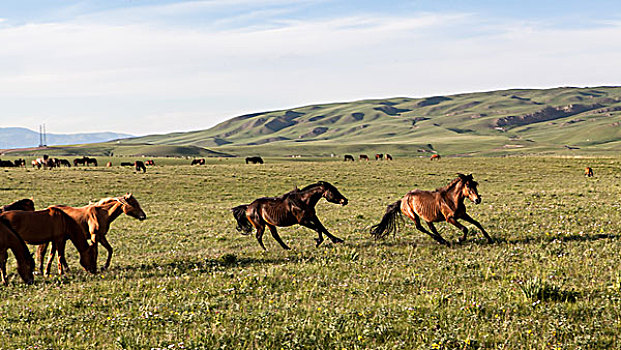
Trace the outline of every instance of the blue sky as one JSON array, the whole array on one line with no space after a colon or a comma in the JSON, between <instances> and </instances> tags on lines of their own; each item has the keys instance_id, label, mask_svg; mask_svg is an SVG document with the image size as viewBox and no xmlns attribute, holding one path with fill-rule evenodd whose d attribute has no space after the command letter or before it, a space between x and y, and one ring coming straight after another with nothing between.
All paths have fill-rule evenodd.
<instances>
[{"instance_id":1,"label":"blue sky","mask_svg":"<svg viewBox=\"0 0 621 350\"><path fill-rule=\"evenodd\" d=\"M19 126L35 129L44 122L50 132L114 131L141 134L203 129L240 114L320 103L397 96L413 97L518 87L539 88L562 86L620 85L621 79L621 3L610 1L410 1L251 0L201 1L128 0L80 1L27 0L0 2L0 127Z\"/></svg>"}]
</instances>

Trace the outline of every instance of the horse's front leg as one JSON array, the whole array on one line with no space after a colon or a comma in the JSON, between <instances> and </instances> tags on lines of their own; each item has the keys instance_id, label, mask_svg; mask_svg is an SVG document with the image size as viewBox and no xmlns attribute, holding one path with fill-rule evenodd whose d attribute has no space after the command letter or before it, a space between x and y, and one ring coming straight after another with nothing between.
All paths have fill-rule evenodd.
<instances>
[{"instance_id":1,"label":"horse's front leg","mask_svg":"<svg viewBox=\"0 0 621 350\"><path fill-rule=\"evenodd\" d=\"M2 249L0 252L0 271L1 283L6 286L8 283L6 269L6 263L8 258L8 254L6 249Z\"/></svg>"},{"instance_id":2,"label":"horse's front leg","mask_svg":"<svg viewBox=\"0 0 621 350\"><path fill-rule=\"evenodd\" d=\"M61 277L64 273L64 268L66 268L68 272L69 270L65 257L65 250L66 240L62 239L64 240L60 240L57 244L58 262L58 271Z\"/></svg>"},{"instance_id":3,"label":"horse's front leg","mask_svg":"<svg viewBox=\"0 0 621 350\"><path fill-rule=\"evenodd\" d=\"M447 217L446 221L450 223L455 226L463 232L463 236L459 238L459 242L461 243L467 240L468 228L458 222L454 216L449 216L451 217Z\"/></svg>"},{"instance_id":4,"label":"horse's front leg","mask_svg":"<svg viewBox=\"0 0 621 350\"><path fill-rule=\"evenodd\" d=\"M49 261L47 261L44 273L45 276L49 276L51 271L51 266L53 262L56 252L57 246L56 248L56 244L53 240L51 243L50 257L49 255L48 260Z\"/></svg>"},{"instance_id":5,"label":"horse's front leg","mask_svg":"<svg viewBox=\"0 0 621 350\"><path fill-rule=\"evenodd\" d=\"M273 225L267 224L271 234L276 241L280 244L282 248L286 250L290 250L291 248L286 245L282 240L277 231L276 227Z\"/></svg>"},{"instance_id":6,"label":"horse's front leg","mask_svg":"<svg viewBox=\"0 0 621 350\"><path fill-rule=\"evenodd\" d=\"M39 263L39 272L42 276L44 273L44 259L46 252L48 244L49 243L44 243L37 246L36 257L36 258Z\"/></svg>"},{"instance_id":7,"label":"horse's front leg","mask_svg":"<svg viewBox=\"0 0 621 350\"><path fill-rule=\"evenodd\" d=\"M107 250L108 254L106 262L102 270L104 270L108 269L110 265L113 252L113 249L107 240L107 238L103 235L101 235L99 241L106 250Z\"/></svg>"},{"instance_id":8,"label":"horse's front leg","mask_svg":"<svg viewBox=\"0 0 621 350\"><path fill-rule=\"evenodd\" d=\"M325 233L328 238L334 243L341 243L344 241L341 239L336 237L329 232L323 225L316 216L303 220L300 224L306 227L316 231L318 234L318 239L316 239L317 243L317 247L323 242L323 238L322 233Z\"/></svg>"},{"instance_id":9,"label":"horse's front leg","mask_svg":"<svg viewBox=\"0 0 621 350\"><path fill-rule=\"evenodd\" d=\"M462 216L463 219L470 223L474 225L481 231L488 241L489 243L493 243L494 241L485 230L480 223L467 214L465 212Z\"/></svg>"}]
</instances>

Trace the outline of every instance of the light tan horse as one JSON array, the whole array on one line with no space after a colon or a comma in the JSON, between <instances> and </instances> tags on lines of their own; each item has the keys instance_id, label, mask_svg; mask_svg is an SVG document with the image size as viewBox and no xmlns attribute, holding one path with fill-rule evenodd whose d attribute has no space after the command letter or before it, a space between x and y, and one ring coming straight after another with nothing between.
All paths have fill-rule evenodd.
<instances>
[{"instance_id":1,"label":"light tan horse","mask_svg":"<svg viewBox=\"0 0 621 350\"><path fill-rule=\"evenodd\" d=\"M110 228L111 223L120 215L124 213L141 221L146 219L146 215L138 202L130 192L124 196L107 198L102 199L96 203L87 205L82 207L58 206L53 207L61 210L75 220L81 227L85 238L94 242L95 250L97 257L97 243L101 243L108 253L107 259L103 269L107 269L110 266L113 249L107 240L106 235ZM47 244L41 244L37 249L37 258L41 267L47 248Z\"/></svg>"},{"instance_id":2,"label":"light tan horse","mask_svg":"<svg viewBox=\"0 0 621 350\"><path fill-rule=\"evenodd\" d=\"M8 284L6 268L6 264L8 257L7 250L11 249L17 261L17 269L20 276L25 283L32 284L34 280L33 272L35 267L35 263L24 240L14 231L0 222L0 274L1 282L4 286Z\"/></svg>"},{"instance_id":3,"label":"light tan horse","mask_svg":"<svg viewBox=\"0 0 621 350\"><path fill-rule=\"evenodd\" d=\"M462 219L474 225L480 230L491 244L493 241L481 224L467 214L464 199L468 198L477 205L482 202L477 190L478 183L474 181L472 175L457 174L459 176L446 186L432 191L413 190L409 192L400 200L388 206L387 210L380 223L371 227L371 233L377 238L382 238L397 230L396 219L401 212L414 221L417 229L427 234L440 243L448 245L450 244L440 236L433 223L447 221L463 231L463 236L458 240L461 242L465 241L469 230L456 220ZM426 222L432 232L427 231L420 223L421 218Z\"/></svg>"},{"instance_id":4,"label":"light tan horse","mask_svg":"<svg viewBox=\"0 0 621 350\"><path fill-rule=\"evenodd\" d=\"M80 226L70 217L61 210L56 208L51 207L43 210L35 211L9 211L0 214L0 221L18 233L26 243L38 245L45 243L52 242L52 254L49 259L44 274L49 275L51 264L56 251L58 254L58 271L61 276L64 272L63 267L67 268L64 252L67 238L73 243L79 252L80 256L80 264L89 272L96 273L96 257L94 247L89 245L83 234Z\"/></svg>"}]
</instances>

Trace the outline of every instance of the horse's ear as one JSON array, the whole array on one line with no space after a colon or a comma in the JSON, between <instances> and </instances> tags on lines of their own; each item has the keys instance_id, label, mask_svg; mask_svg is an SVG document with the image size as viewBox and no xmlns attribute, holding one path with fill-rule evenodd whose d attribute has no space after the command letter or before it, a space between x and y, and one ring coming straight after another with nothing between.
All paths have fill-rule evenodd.
<instances>
[{"instance_id":1,"label":"horse's ear","mask_svg":"<svg viewBox=\"0 0 621 350\"><path fill-rule=\"evenodd\" d=\"M123 197L128 198L132 197L132 193L127 192L125 196Z\"/></svg>"}]
</instances>

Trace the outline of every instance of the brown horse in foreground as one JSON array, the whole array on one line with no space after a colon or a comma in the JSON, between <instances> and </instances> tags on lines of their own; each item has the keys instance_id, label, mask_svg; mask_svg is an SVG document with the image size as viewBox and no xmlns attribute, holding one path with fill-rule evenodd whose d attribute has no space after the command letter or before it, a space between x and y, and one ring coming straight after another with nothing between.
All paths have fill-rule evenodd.
<instances>
[{"instance_id":1,"label":"brown horse in foreground","mask_svg":"<svg viewBox=\"0 0 621 350\"><path fill-rule=\"evenodd\" d=\"M17 260L17 269L20 276L25 283L32 284L34 280L33 272L35 267L35 263L24 240L15 232L0 222L0 273L1 283L4 285L8 285L6 268L6 264L8 257L7 250L10 248Z\"/></svg>"},{"instance_id":2,"label":"brown horse in foreground","mask_svg":"<svg viewBox=\"0 0 621 350\"><path fill-rule=\"evenodd\" d=\"M46 209L32 212L26 211L11 211L0 214L0 221L18 233L27 243L37 245L45 243L52 242L52 252L58 252L58 271L61 276L64 272L63 267L68 267L64 255L67 238L72 242L79 252L80 256L80 264L89 272L96 273L96 256L94 247L89 245L83 234L80 226L70 217L58 208L51 207ZM49 258L44 274L49 275L50 270L54 255L53 253Z\"/></svg>"},{"instance_id":3,"label":"brown horse in foreground","mask_svg":"<svg viewBox=\"0 0 621 350\"><path fill-rule=\"evenodd\" d=\"M99 202L78 208L66 206L55 206L53 207L61 210L68 215L80 225L85 239L90 239L94 243L95 259L97 256L97 243L101 243L108 253L107 259L103 269L107 269L110 265L113 249L107 240L106 235L110 228L111 223L120 215L124 213L141 221L146 219L146 215L135 198L130 192L124 196L101 199ZM39 245L37 249L37 257L41 269L47 247L47 243Z\"/></svg>"},{"instance_id":4,"label":"brown horse in foreground","mask_svg":"<svg viewBox=\"0 0 621 350\"><path fill-rule=\"evenodd\" d=\"M449 185L432 191L413 190L409 192L400 200L388 206L385 214L380 223L371 227L371 233L377 238L383 238L397 229L396 219L401 212L414 221L417 229L427 234L440 243L448 245L450 244L440 236L433 223L447 221L463 231L463 236L459 238L460 242L466 241L468 229L456 220L462 219L474 225L480 230L491 244L493 241L481 224L467 214L464 199L468 198L477 205L482 202L477 190L478 183L473 180L472 174L468 175L458 174L458 178L454 179ZM424 220L432 232L427 231L421 224L420 217Z\"/></svg>"},{"instance_id":5,"label":"brown horse in foreground","mask_svg":"<svg viewBox=\"0 0 621 350\"><path fill-rule=\"evenodd\" d=\"M328 202L345 205L349 202L334 186L327 182L319 181L318 183L312 184L301 189L296 189L278 197L266 197L260 198L247 205L241 205L231 209L237 222L237 230L245 234L251 234L253 227L256 228L256 237L261 247L266 250L262 240L266 225L275 239L284 249L290 249L282 240L276 231L276 226L285 227L299 224L317 232L316 247L323 242L323 232L327 235L333 243L339 243L344 241L330 234L316 216L315 206L321 198L325 198Z\"/></svg>"},{"instance_id":6,"label":"brown horse in foreground","mask_svg":"<svg viewBox=\"0 0 621 350\"><path fill-rule=\"evenodd\" d=\"M7 205L1 206L0 209L0 213L7 211L17 210L30 211L34 211L35 209L34 203L32 199L31 199L25 198L27 199L21 199Z\"/></svg>"}]
</instances>

